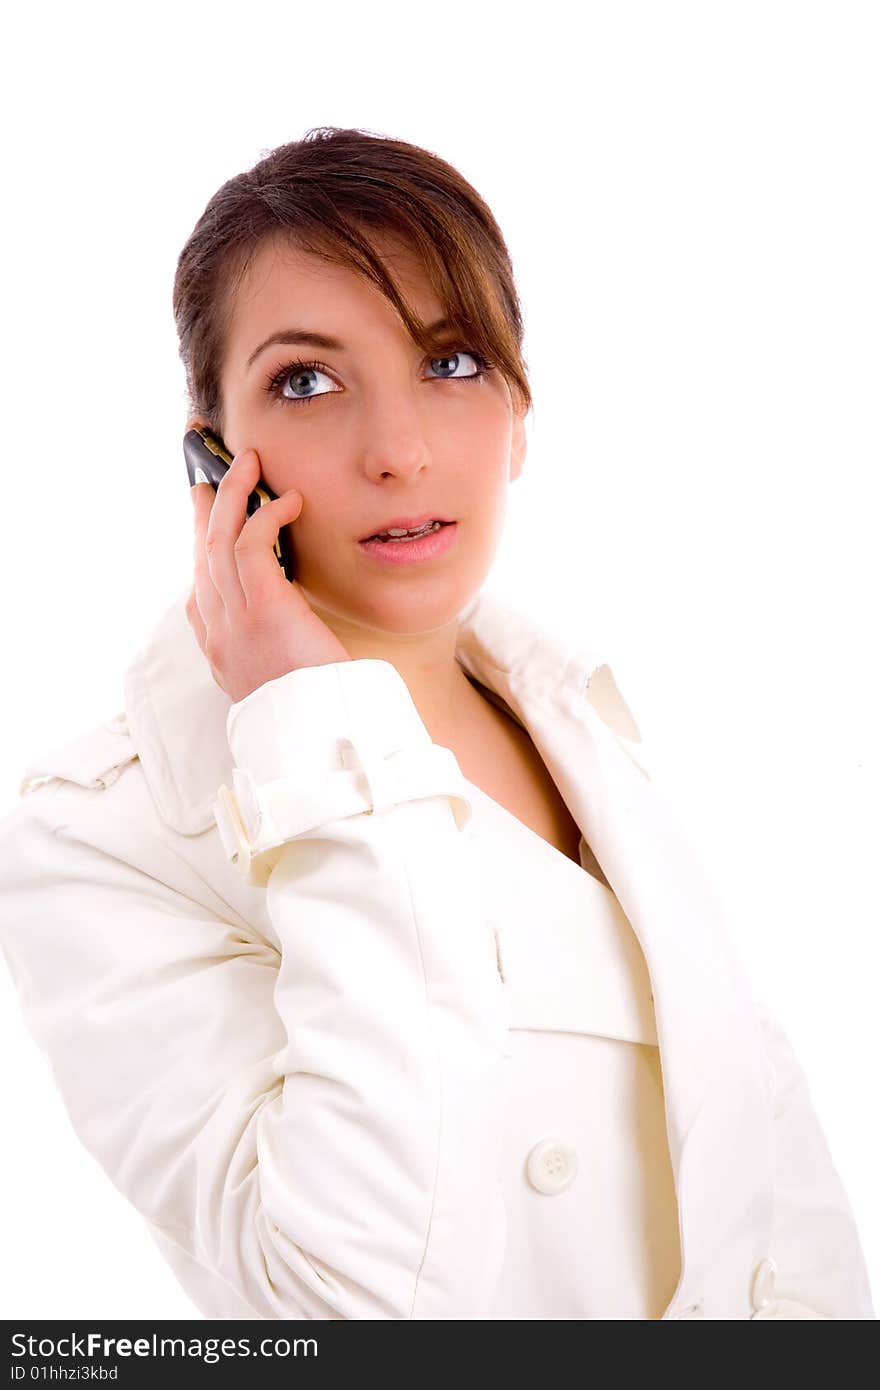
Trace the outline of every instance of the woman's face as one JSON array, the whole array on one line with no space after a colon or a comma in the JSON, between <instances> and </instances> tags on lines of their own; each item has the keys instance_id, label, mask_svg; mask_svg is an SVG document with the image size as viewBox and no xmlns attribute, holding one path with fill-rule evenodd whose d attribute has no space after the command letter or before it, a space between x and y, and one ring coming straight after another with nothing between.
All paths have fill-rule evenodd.
<instances>
[{"instance_id":1,"label":"woman's face","mask_svg":"<svg viewBox=\"0 0 880 1390\"><path fill-rule=\"evenodd\" d=\"M290 528L297 578L313 605L357 624L403 634L432 630L450 622L480 589L491 566L503 527L509 482L520 475L525 452L524 420L515 414L510 390L498 369L474 380L480 363L467 353L468 343L445 342L432 359L422 355L389 301L354 272L272 241L261 248L236 295L221 376L226 446L234 454L250 446L258 452L265 481L276 495L295 487L303 496L302 512ZM398 518L427 515L455 520L454 543L440 555L423 562L390 565L365 550L358 542ZM411 252L385 237L374 236L374 243L416 311L430 324L442 317L442 309ZM260 347L271 336L294 329L338 340L335 348L300 342Z\"/></svg>"}]
</instances>

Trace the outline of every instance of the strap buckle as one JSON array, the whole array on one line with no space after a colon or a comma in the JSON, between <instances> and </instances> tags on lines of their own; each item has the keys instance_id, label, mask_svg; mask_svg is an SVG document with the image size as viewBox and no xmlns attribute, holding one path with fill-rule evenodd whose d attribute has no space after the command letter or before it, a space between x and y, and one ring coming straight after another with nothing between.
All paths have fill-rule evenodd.
<instances>
[{"instance_id":1,"label":"strap buckle","mask_svg":"<svg viewBox=\"0 0 880 1390\"><path fill-rule=\"evenodd\" d=\"M219 788L213 803L214 816L227 857L235 863L243 877L248 877L253 852L253 848L246 832L234 793L224 784Z\"/></svg>"}]
</instances>

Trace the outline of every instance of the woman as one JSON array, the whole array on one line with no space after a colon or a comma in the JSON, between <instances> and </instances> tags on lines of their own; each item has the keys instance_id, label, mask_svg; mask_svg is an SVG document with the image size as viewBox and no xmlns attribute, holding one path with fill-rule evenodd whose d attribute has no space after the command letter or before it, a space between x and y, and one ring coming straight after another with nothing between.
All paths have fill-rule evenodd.
<instances>
[{"instance_id":1,"label":"woman","mask_svg":"<svg viewBox=\"0 0 880 1390\"><path fill-rule=\"evenodd\" d=\"M125 674L125 712L26 769L22 803L4 823L3 944L31 1033L46 1052L78 1136L144 1218L181 1283L206 1317L472 1319L874 1318L855 1222L786 1035L752 992L703 869L645 767L637 728L606 662L551 635L481 590L501 534L508 488L523 469L528 392L518 303L505 242L486 204L454 169L428 151L354 130L328 130L272 152L213 196L179 259L173 301L190 396L190 421L224 439L235 460L218 487L193 486L195 550L193 590L168 610ZM294 582L279 568L273 547L283 527L293 554ZM247 498L261 478L278 499L247 515Z\"/></svg>"}]
</instances>

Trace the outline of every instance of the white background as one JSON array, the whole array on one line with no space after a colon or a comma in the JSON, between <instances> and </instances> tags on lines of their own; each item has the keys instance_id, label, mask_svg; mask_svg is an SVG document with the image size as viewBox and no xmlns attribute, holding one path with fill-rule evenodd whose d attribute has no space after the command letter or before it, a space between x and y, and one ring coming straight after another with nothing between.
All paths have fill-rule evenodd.
<instances>
[{"instance_id":1,"label":"white background","mask_svg":"<svg viewBox=\"0 0 880 1390\"><path fill-rule=\"evenodd\" d=\"M175 5L168 14L124 6L37 6L11 23L3 101L5 522L0 556L5 644L0 811L13 807L25 762L122 709L122 671L166 605L190 580L192 512L180 444L186 404L170 302L176 257L214 189L273 147L320 125L354 126L426 146L457 166L492 206L511 251L528 330L525 347L535 399L525 473L513 488L504 544L487 588L608 655L670 796L680 803L732 908L738 941L757 988L787 1025L855 1212L877 1298L880 1289L880 1140L877 1125L878 832L877 631L879 11L872 3L703 3L348 6L323 6ZM7 970L0 971L2 1316L38 1318L197 1317L133 1210L76 1141L44 1058L26 1034Z\"/></svg>"}]
</instances>

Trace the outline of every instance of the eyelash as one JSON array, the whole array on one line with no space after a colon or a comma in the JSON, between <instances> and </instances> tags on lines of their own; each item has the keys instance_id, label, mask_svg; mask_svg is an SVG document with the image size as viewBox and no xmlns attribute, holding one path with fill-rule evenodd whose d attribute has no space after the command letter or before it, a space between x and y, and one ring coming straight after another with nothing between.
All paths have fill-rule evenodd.
<instances>
[{"instance_id":1,"label":"eyelash","mask_svg":"<svg viewBox=\"0 0 880 1390\"><path fill-rule=\"evenodd\" d=\"M304 405L333 394L334 392L321 393L311 397L295 398L282 395L282 388L289 376L298 371L317 370L331 375L330 371L323 363L316 361L296 361L285 364L266 380L264 387L267 393L286 405ZM460 378L433 378L458 383L482 381L496 367L483 356L475 351L462 349L466 354L474 359L479 370L471 376ZM459 355L454 352L437 353L435 357Z\"/></svg>"}]
</instances>

